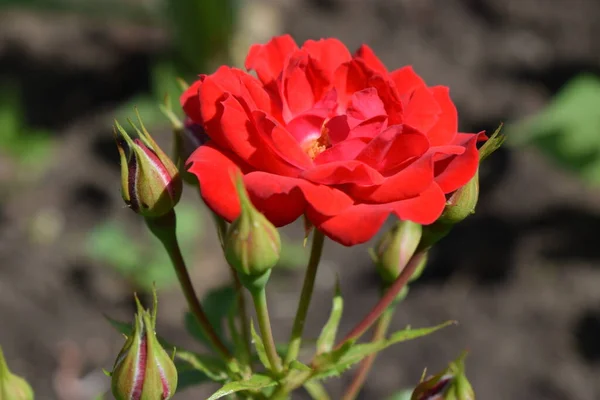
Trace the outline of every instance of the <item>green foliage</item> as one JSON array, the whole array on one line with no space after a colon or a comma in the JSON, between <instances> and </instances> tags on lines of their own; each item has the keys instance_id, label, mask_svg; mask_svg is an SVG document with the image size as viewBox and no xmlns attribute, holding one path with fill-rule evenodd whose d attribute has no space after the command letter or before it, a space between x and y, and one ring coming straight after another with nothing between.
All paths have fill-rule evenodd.
<instances>
[{"instance_id":1,"label":"green foliage","mask_svg":"<svg viewBox=\"0 0 600 400\"><path fill-rule=\"evenodd\" d=\"M0 149L8 155L13 157L20 165L27 168L27 174L40 172L48 162L54 143L50 133L44 130L37 129L27 126L25 122L24 112L22 106L20 90L14 84L0 84Z\"/></svg>"},{"instance_id":2,"label":"green foliage","mask_svg":"<svg viewBox=\"0 0 600 400\"><path fill-rule=\"evenodd\" d=\"M254 374L250 379L246 380L239 381L235 381L227 383L220 389L211 396L208 400L215 400L234 393L241 391L257 391L269 387L274 386L278 383L270 377L265 375L259 374Z\"/></svg>"},{"instance_id":3,"label":"green foliage","mask_svg":"<svg viewBox=\"0 0 600 400\"><path fill-rule=\"evenodd\" d=\"M339 282L337 279L336 282L332 308L329 318L322 330L317 342L317 354L331 351L332 347L334 343L341 318L343 310L343 302Z\"/></svg>"},{"instance_id":4,"label":"green foliage","mask_svg":"<svg viewBox=\"0 0 600 400\"><path fill-rule=\"evenodd\" d=\"M127 232L124 224L115 220L109 220L95 228L86 239L86 252L92 258L114 269L140 288L148 291L155 283L160 287L165 287L175 283L176 277L167 254L155 238L150 233L134 237ZM191 253L197 246L203 232L201 228L203 224L200 211L195 206L181 202L176 208L178 217L177 230L179 240L184 253Z\"/></svg>"},{"instance_id":5,"label":"green foliage","mask_svg":"<svg viewBox=\"0 0 600 400\"><path fill-rule=\"evenodd\" d=\"M236 0L180 0L166 2L167 13L174 36L176 49L181 73L188 75L196 74L207 69L209 61L219 56L228 56L222 53L228 49L228 44L232 36L234 19L237 4Z\"/></svg>"},{"instance_id":6,"label":"green foliage","mask_svg":"<svg viewBox=\"0 0 600 400\"><path fill-rule=\"evenodd\" d=\"M449 321L436 326L417 329L407 328L392 334L389 338L374 342L362 344L354 344L350 343L337 350L319 355L315 360L314 364L317 368L318 372L314 375L314 379L322 379L334 376L338 376L355 364L359 362L369 355L379 352L394 344L414 339L428 335L437 331L454 323L454 321Z\"/></svg>"},{"instance_id":7,"label":"green foliage","mask_svg":"<svg viewBox=\"0 0 600 400\"><path fill-rule=\"evenodd\" d=\"M593 75L581 75L569 81L553 99L551 103L540 113L524 121L508 126L508 138L514 145L533 144L561 165L576 173L585 180L594 184L600 184L600 106L600 78Z\"/></svg>"}]
</instances>

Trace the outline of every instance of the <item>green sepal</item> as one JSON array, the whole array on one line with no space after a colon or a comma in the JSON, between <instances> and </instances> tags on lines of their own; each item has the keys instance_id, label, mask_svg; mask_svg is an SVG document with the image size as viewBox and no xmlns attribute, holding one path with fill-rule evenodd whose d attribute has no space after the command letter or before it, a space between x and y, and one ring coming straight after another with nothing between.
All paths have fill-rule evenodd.
<instances>
[{"instance_id":1,"label":"green sepal","mask_svg":"<svg viewBox=\"0 0 600 400\"><path fill-rule=\"evenodd\" d=\"M319 354L331 351L333 344L334 344L337 332L343 312L343 300L339 282L339 278L336 277L336 281L332 303L332 307L328 321L325 324L317 341L317 354Z\"/></svg>"}]
</instances>

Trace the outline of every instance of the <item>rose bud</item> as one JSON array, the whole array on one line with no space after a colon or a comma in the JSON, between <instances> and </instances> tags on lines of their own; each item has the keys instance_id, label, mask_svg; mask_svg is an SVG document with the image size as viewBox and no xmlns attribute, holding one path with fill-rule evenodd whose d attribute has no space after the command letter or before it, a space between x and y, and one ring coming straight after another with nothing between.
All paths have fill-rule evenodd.
<instances>
[{"instance_id":1,"label":"rose bud","mask_svg":"<svg viewBox=\"0 0 600 400\"><path fill-rule=\"evenodd\" d=\"M158 217L166 214L171 211L180 199L182 191L182 180L175 165L156 143L147 131L138 115L139 120L142 130L140 131L134 124L130 122L139 137L133 140L117 122L115 126L115 138L121 161L121 174L122 196L128 206L137 213L145 217Z\"/></svg>"},{"instance_id":2,"label":"rose bud","mask_svg":"<svg viewBox=\"0 0 600 400\"><path fill-rule=\"evenodd\" d=\"M5 360L3 354L1 347L0 350L0 400L30 400L34 399L33 391L29 384L22 378L11 373Z\"/></svg>"},{"instance_id":3,"label":"rose bud","mask_svg":"<svg viewBox=\"0 0 600 400\"><path fill-rule=\"evenodd\" d=\"M465 185L456 191L448 200L444 210L438 221L439 222L444 224L453 225L460 222L475 212L475 208L478 202L479 190L479 173L477 172L473 178Z\"/></svg>"},{"instance_id":4,"label":"rose bud","mask_svg":"<svg viewBox=\"0 0 600 400\"><path fill-rule=\"evenodd\" d=\"M396 280L415 252L420 242L422 233L422 225L409 221L400 221L380 239L375 248L370 250L371 256L376 266L378 272L385 284L391 284Z\"/></svg>"},{"instance_id":5,"label":"rose bud","mask_svg":"<svg viewBox=\"0 0 600 400\"><path fill-rule=\"evenodd\" d=\"M239 216L229 227L225 240L225 252L226 258L230 265L237 270L244 285L250 290L259 289L263 287L267 280L271 270L279 260L281 248L280 236L274 225L268 221L266 217L253 206L248 196L241 175L234 180L241 208L241 212Z\"/></svg>"},{"instance_id":6,"label":"rose bud","mask_svg":"<svg viewBox=\"0 0 600 400\"><path fill-rule=\"evenodd\" d=\"M474 392L469 382L466 377L464 370L464 359L467 354L463 354L460 358L451 363L448 368L436 375L423 380L415 389L410 400L475 400Z\"/></svg>"},{"instance_id":7,"label":"rose bud","mask_svg":"<svg viewBox=\"0 0 600 400\"><path fill-rule=\"evenodd\" d=\"M155 333L156 309L151 312L143 309L136 296L137 309L132 334L128 338L115 363L111 375L111 390L117 400L165 400L171 398L176 391L177 383L177 371L172 358L167 353L159 343Z\"/></svg>"}]
</instances>

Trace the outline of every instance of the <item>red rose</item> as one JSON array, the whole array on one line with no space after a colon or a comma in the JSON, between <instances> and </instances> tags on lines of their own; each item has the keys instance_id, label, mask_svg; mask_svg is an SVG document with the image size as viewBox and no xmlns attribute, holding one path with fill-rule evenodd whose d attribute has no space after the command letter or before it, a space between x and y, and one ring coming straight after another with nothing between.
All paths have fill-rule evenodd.
<instances>
[{"instance_id":1,"label":"red rose","mask_svg":"<svg viewBox=\"0 0 600 400\"><path fill-rule=\"evenodd\" d=\"M353 57L338 39L308 40L300 49L289 35L274 38L265 45L252 45L246 60L246 68L256 72L258 78L238 69L223 66L211 75L202 75L182 96L181 101L186 114L197 123L201 123L211 140L191 154L189 171L198 177L202 196L211 209L229 221L237 218L240 208L231 177L234 169L241 171L253 203L276 226L288 225L303 214L320 230L335 241L348 246L367 241L376 233L391 212L401 219L426 224L434 222L441 214L448 194L463 186L474 176L479 163L476 143L480 135L457 133L457 113L446 86L428 87L410 66L389 72L368 46L363 45Z\"/></svg>"}]
</instances>

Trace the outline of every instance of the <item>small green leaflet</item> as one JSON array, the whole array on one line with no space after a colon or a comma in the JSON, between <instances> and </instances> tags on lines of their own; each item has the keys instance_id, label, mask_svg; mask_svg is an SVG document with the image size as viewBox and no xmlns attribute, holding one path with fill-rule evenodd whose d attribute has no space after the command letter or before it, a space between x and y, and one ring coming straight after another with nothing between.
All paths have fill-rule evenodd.
<instances>
[{"instance_id":1,"label":"small green leaflet","mask_svg":"<svg viewBox=\"0 0 600 400\"><path fill-rule=\"evenodd\" d=\"M227 383L211 396L208 400L215 400L239 391L251 390L254 391L273 386L277 384L273 379L268 376L259 374L255 374L248 380L240 381L236 381Z\"/></svg>"},{"instance_id":2,"label":"small green leaflet","mask_svg":"<svg viewBox=\"0 0 600 400\"><path fill-rule=\"evenodd\" d=\"M315 374L314 379L322 379L339 375L364 358L374 353L376 353L394 344L414 339L428 335L445 327L456 323L453 321L448 321L437 326L425 328L415 329L408 328L393 334L388 339L384 339L376 342L346 346L331 353L322 354L319 358L318 368L319 372Z\"/></svg>"},{"instance_id":3,"label":"small green leaflet","mask_svg":"<svg viewBox=\"0 0 600 400\"><path fill-rule=\"evenodd\" d=\"M331 351L334 343L341 318L343 310L343 300L340 289L339 280L336 279L335 289L334 293L332 309L328 320L322 330L317 342L317 354L319 354Z\"/></svg>"},{"instance_id":4,"label":"small green leaflet","mask_svg":"<svg viewBox=\"0 0 600 400\"><path fill-rule=\"evenodd\" d=\"M253 323L251 320L251 332L252 340L256 349L260 362L268 369L270 370L271 366L266 353L263 341L256 331Z\"/></svg>"}]
</instances>

